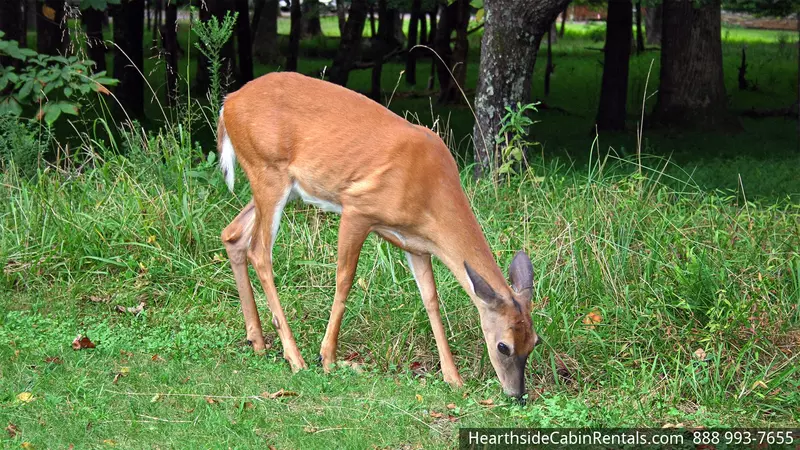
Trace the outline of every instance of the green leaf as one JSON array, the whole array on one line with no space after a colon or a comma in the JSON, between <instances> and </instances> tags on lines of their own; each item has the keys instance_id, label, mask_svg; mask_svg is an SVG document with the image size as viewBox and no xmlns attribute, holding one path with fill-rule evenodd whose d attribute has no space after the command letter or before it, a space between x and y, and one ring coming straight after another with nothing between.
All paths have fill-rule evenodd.
<instances>
[{"instance_id":1,"label":"green leaf","mask_svg":"<svg viewBox=\"0 0 800 450\"><path fill-rule=\"evenodd\" d=\"M55 106L59 107L62 112L67 114L74 115L78 115L78 109L76 105L72 103L66 102L58 102Z\"/></svg>"},{"instance_id":2,"label":"green leaf","mask_svg":"<svg viewBox=\"0 0 800 450\"><path fill-rule=\"evenodd\" d=\"M5 115L19 116L22 112L22 108L18 102L11 96L7 96L0 101L0 116Z\"/></svg>"},{"instance_id":3,"label":"green leaf","mask_svg":"<svg viewBox=\"0 0 800 450\"><path fill-rule=\"evenodd\" d=\"M23 99L27 97L31 92L33 88L34 81L30 78L22 87L19 92L18 95L20 99Z\"/></svg>"},{"instance_id":4,"label":"green leaf","mask_svg":"<svg viewBox=\"0 0 800 450\"><path fill-rule=\"evenodd\" d=\"M44 107L45 114L44 119L48 125L51 125L58 119L62 112L61 108L49 104Z\"/></svg>"},{"instance_id":5,"label":"green leaf","mask_svg":"<svg viewBox=\"0 0 800 450\"><path fill-rule=\"evenodd\" d=\"M63 91L66 97L71 97L73 92L73 90L71 87L67 86L68 87L65 87Z\"/></svg>"},{"instance_id":6,"label":"green leaf","mask_svg":"<svg viewBox=\"0 0 800 450\"><path fill-rule=\"evenodd\" d=\"M485 13L485 9L484 8L480 8L476 13L475 18L475 20L479 22L483 20L484 18Z\"/></svg>"}]
</instances>

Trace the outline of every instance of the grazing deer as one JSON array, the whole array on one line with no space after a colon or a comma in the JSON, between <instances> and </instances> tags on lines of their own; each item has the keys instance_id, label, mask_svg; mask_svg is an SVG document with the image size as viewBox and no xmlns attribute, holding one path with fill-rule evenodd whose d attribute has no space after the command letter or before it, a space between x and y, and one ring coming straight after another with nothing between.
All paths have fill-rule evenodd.
<instances>
[{"instance_id":1,"label":"grazing deer","mask_svg":"<svg viewBox=\"0 0 800 450\"><path fill-rule=\"evenodd\" d=\"M257 353L266 349L247 268L248 259L253 265L266 294L267 301L287 359L294 371L306 368L280 304L273 276L272 251L284 206L296 197L323 209L341 214L335 293L329 321L319 352L325 372L335 363L339 331L362 245L371 231L405 251L432 326L445 382L458 386L463 384L453 359L442 324L430 256L435 254L452 272L477 307L490 359L506 394L520 398L525 393L524 374L527 359L538 339L531 322L532 264L524 252L517 253L510 266L511 287L499 269L462 188L456 163L443 141L432 130L412 124L364 96L331 83L288 72L268 74L250 82L225 98L218 125L218 147L221 169L231 191L234 183L234 165L237 158L250 182L254 198L221 234L232 267L243 311L247 336Z\"/></svg>"}]
</instances>

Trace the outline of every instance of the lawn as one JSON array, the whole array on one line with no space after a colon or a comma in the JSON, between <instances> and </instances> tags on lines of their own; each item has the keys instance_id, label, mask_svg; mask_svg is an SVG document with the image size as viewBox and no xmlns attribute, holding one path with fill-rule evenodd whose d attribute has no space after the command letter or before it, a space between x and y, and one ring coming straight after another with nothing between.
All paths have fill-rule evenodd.
<instances>
[{"instance_id":1,"label":"lawn","mask_svg":"<svg viewBox=\"0 0 800 450\"><path fill-rule=\"evenodd\" d=\"M645 130L645 155L638 165L632 133L596 137L590 132L599 72L597 42L577 36L557 43L554 88L537 117L533 138L545 145L527 173L502 180L472 180L464 164L463 184L499 264L505 269L519 248L531 254L535 273L534 326L543 339L529 359L527 404L511 404L502 394L486 354L475 308L442 264L434 263L446 331L466 387L454 390L441 381L434 340L414 282L401 252L372 236L365 245L343 323L339 355L348 361L328 376L315 363L334 292L337 218L301 204L289 204L274 251L276 285L308 369L293 375L284 361L259 287L254 286L270 348L260 357L244 343L244 328L233 277L218 234L250 198L247 183L239 183L234 196L226 190L200 119L186 121L187 111L168 112L167 128L156 129L155 111L145 123L151 131L114 133L115 141L103 140L103 119L94 122L56 165L32 173L10 166L0 174L0 416L2 446L101 448L184 447L223 448L453 448L458 428L472 426L576 427L581 426L797 426L800 421L800 234L795 123L788 119L743 120L744 132L732 136ZM734 110L791 101L795 49L776 43L748 44L757 91L740 93L728 85ZM466 107L432 107L401 82L391 108L415 111L419 121L453 133L451 148L460 159L467 144L460 139L472 126ZM649 51L633 59L631 96L641 97L646 72L657 53ZM32 146L42 136L25 132L25 123L0 120L0 136L17 135L17 142ZM726 81L731 82L738 46L726 42ZM70 346L79 333L97 346L76 351ZM385 69L387 87L396 85L400 63ZM330 60L306 58L301 68L310 73ZM366 87L368 72L354 74L353 87ZM537 98L541 98L541 63L533 82ZM468 85L474 82L476 60L472 59ZM200 109L192 104L189 115L202 118Z\"/></svg>"}]
</instances>

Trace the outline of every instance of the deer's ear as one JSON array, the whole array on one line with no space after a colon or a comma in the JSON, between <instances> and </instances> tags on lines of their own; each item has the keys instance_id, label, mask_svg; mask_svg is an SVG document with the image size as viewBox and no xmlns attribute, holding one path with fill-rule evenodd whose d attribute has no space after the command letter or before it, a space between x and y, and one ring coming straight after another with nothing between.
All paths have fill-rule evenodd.
<instances>
[{"instance_id":1,"label":"deer's ear","mask_svg":"<svg viewBox=\"0 0 800 450\"><path fill-rule=\"evenodd\" d=\"M499 298L491 286L487 283L485 279L472 269L468 263L464 262L464 264L468 280L471 284L472 288L474 294L488 304L493 304L497 302Z\"/></svg>"},{"instance_id":2,"label":"deer's ear","mask_svg":"<svg viewBox=\"0 0 800 450\"><path fill-rule=\"evenodd\" d=\"M532 293L533 281L533 269L529 256L523 251L518 251L514 257L509 267L509 276L511 281L511 285L514 291L518 294L523 294L530 297Z\"/></svg>"}]
</instances>

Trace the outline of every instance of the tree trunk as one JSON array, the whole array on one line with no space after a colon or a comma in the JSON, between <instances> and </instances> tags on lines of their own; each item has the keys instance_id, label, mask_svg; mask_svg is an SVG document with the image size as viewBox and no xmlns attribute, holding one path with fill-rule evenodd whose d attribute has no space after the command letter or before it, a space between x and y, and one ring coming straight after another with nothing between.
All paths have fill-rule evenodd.
<instances>
[{"instance_id":1,"label":"tree trunk","mask_svg":"<svg viewBox=\"0 0 800 450\"><path fill-rule=\"evenodd\" d=\"M280 58L280 50L278 42L278 28L279 4L278 0L262 0L262 7L258 8L254 11L254 24L252 31L254 36L253 49L254 57L260 62L266 64L275 64L279 62Z\"/></svg>"},{"instance_id":2,"label":"tree trunk","mask_svg":"<svg viewBox=\"0 0 800 450\"><path fill-rule=\"evenodd\" d=\"M416 62L418 50L412 51L413 47L417 45L418 37L419 20L421 13L421 0L413 0L410 14L408 38L405 75L407 84L412 85L416 85Z\"/></svg>"},{"instance_id":3,"label":"tree trunk","mask_svg":"<svg viewBox=\"0 0 800 450\"><path fill-rule=\"evenodd\" d=\"M424 12L420 12L419 17L419 23L420 25L418 38L420 45L429 45L428 40L427 14Z\"/></svg>"},{"instance_id":4,"label":"tree trunk","mask_svg":"<svg viewBox=\"0 0 800 450\"><path fill-rule=\"evenodd\" d=\"M318 0L303 0L302 5L303 37L312 37L321 36L322 32L320 19L321 9L321 5Z\"/></svg>"},{"instance_id":5,"label":"tree trunk","mask_svg":"<svg viewBox=\"0 0 800 450\"><path fill-rule=\"evenodd\" d=\"M166 64L167 105L172 106L177 105L177 89L179 49L178 50L177 29L177 3L171 0L167 5L165 13L165 22L161 29Z\"/></svg>"},{"instance_id":6,"label":"tree trunk","mask_svg":"<svg viewBox=\"0 0 800 450\"><path fill-rule=\"evenodd\" d=\"M568 8L569 4L567 4L564 8L561 14L562 19L559 34L559 38L563 38L565 34L565 25L567 18L568 12Z\"/></svg>"},{"instance_id":7,"label":"tree trunk","mask_svg":"<svg viewBox=\"0 0 800 450\"><path fill-rule=\"evenodd\" d=\"M20 46L24 46L23 42L23 38L26 34L23 17L23 2L20 0L0 0L0 31L3 31L5 34L2 39L10 41L15 41L19 42ZM17 65L18 60L5 56L0 56L0 66Z\"/></svg>"},{"instance_id":8,"label":"tree trunk","mask_svg":"<svg viewBox=\"0 0 800 450\"><path fill-rule=\"evenodd\" d=\"M387 2L390 0L378 0L379 14L380 19L377 37L372 40L373 63L370 96L374 100L380 102L381 98L381 84L382 68L385 56L397 48L396 32L398 25L398 16L397 11L388 7Z\"/></svg>"},{"instance_id":9,"label":"tree trunk","mask_svg":"<svg viewBox=\"0 0 800 450\"><path fill-rule=\"evenodd\" d=\"M642 26L641 1L637 1L636 6L635 15L636 13L636 49L637 55L645 51L645 47Z\"/></svg>"},{"instance_id":10,"label":"tree trunk","mask_svg":"<svg viewBox=\"0 0 800 450\"><path fill-rule=\"evenodd\" d=\"M344 30L346 22L346 9L343 1L340 0L336 2L336 13L337 17L340 36L344 36Z\"/></svg>"},{"instance_id":11,"label":"tree trunk","mask_svg":"<svg viewBox=\"0 0 800 450\"><path fill-rule=\"evenodd\" d=\"M114 77L120 81L115 90L116 96L130 117L143 117L144 113L143 45L144 17L144 0L123 0L120 5L115 6L113 10L113 27L114 41L118 47L114 53Z\"/></svg>"},{"instance_id":12,"label":"tree trunk","mask_svg":"<svg viewBox=\"0 0 800 450\"><path fill-rule=\"evenodd\" d=\"M661 3L648 6L645 10L645 17L646 39L647 45L654 46L660 46L661 42L663 25L662 24L662 7Z\"/></svg>"},{"instance_id":13,"label":"tree trunk","mask_svg":"<svg viewBox=\"0 0 800 450\"><path fill-rule=\"evenodd\" d=\"M329 81L346 87L348 79L349 73L360 56L362 37L368 9L368 5L367 0L352 0L349 11L349 13L340 42L339 48L333 62L330 72Z\"/></svg>"},{"instance_id":14,"label":"tree trunk","mask_svg":"<svg viewBox=\"0 0 800 450\"><path fill-rule=\"evenodd\" d=\"M430 14L430 26L429 35L427 41L428 46L435 49L435 45L437 30L439 26L437 23L438 6L435 6L433 11ZM433 90L435 83L436 68L438 65L438 58L431 51L431 63L429 76L427 86L427 90Z\"/></svg>"},{"instance_id":15,"label":"tree trunk","mask_svg":"<svg viewBox=\"0 0 800 450\"><path fill-rule=\"evenodd\" d=\"M552 39L555 32L552 26L547 35L547 56L545 72L544 87L544 92L545 96L548 96L550 92L550 87L551 75L554 70L554 67L552 61Z\"/></svg>"},{"instance_id":16,"label":"tree trunk","mask_svg":"<svg viewBox=\"0 0 800 450\"><path fill-rule=\"evenodd\" d=\"M65 0L45 0L44 2L35 4L39 10L36 16L37 34L37 50L39 53L51 55L65 54L68 42L65 15Z\"/></svg>"},{"instance_id":17,"label":"tree trunk","mask_svg":"<svg viewBox=\"0 0 800 450\"><path fill-rule=\"evenodd\" d=\"M598 130L615 130L620 131L625 129L628 85L629 63L631 49L632 19L631 9L632 5L630 0L609 1L607 12L607 31L604 58L602 85L596 122Z\"/></svg>"},{"instance_id":18,"label":"tree trunk","mask_svg":"<svg viewBox=\"0 0 800 450\"><path fill-rule=\"evenodd\" d=\"M475 145L475 176L480 176L496 164L494 139L500 129L501 119L505 112L505 106L530 103L531 78L540 42L559 12L563 10L568 0L531 0L524 2L513 0L486 0L484 4L485 12L485 26L482 45L478 83L475 97L476 121L473 133Z\"/></svg>"},{"instance_id":19,"label":"tree trunk","mask_svg":"<svg viewBox=\"0 0 800 450\"><path fill-rule=\"evenodd\" d=\"M369 8L370 30L371 32L370 37L372 38L377 36L376 23L375 16L374 5L370 4Z\"/></svg>"},{"instance_id":20,"label":"tree trunk","mask_svg":"<svg viewBox=\"0 0 800 450\"><path fill-rule=\"evenodd\" d=\"M86 29L86 39L88 58L95 62L95 72L106 71L106 49L103 35L102 20L103 22L104 11L99 10L92 8L88 8L82 12L82 20Z\"/></svg>"},{"instance_id":21,"label":"tree trunk","mask_svg":"<svg viewBox=\"0 0 800 450\"><path fill-rule=\"evenodd\" d=\"M154 10L153 13L152 38L152 42L151 47L155 49L158 45L158 35L160 31L161 27L162 10L164 6L163 4L163 0L151 0L150 3Z\"/></svg>"},{"instance_id":22,"label":"tree trunk","mask_svg":"<svg viewBox=\"0 0 800 450\"><path fill-rule=\"evenodd\" d=\"M252 41L250 26L249 9L248 0L235 0L235 7L238 14L236 28L236 33L239 68L239 75L238 80L240 87L253 79Z\"/></svg>"},{"instance_id":23,"label":"tree trunk","mask_svg":"<svg viewBox=\"0 0 800 450\"><path fill-rule=\"evenodd\" d=\"M437 73L440 85L440 94L438 100L439 104L458 102L460 98L459 86L463 87L466 77L466 69L468 49L467 28L469 22L470 12L469 0L457 0L444 8L435 40L435 49L445 63L438 65ZM451 49L450 38L452 31L456 31L455 45Z\"/></svg>"},{"instance_id":24,"label":"tree trunk","mask_svg":"<svg viewBox=\"0 0 800 450\"><path fill-rule=\"evenodd\" d=\"M664 125L674 125L702 129L734 126L738 125L728 112L722 65L720 0L707 0L695 8L692 3L684 0L664 0L660 84L657 101L653 116L654 122Z\"/></svg>"},{"instance_id":25,"label":"tree trunk","mask_svg":"<svg viewBox=\"0 0 800 450\"><path fill-rule=\"evenodd\" d=\"M299 54L299 47L302 31L302 14L300 0L291 0L291 10L290 14L291 24L289 42L289 53L287 58L286 67L286 71L297 71Z\"/></svg>"},{"instance_id":26,"label":"tree trunk","mask_svg":"<svg viewBox=\"0 0 800 450\"><path fill-rule=\"evenodd\" d=\"M798 43L798 73L797 77L798 87L798 98L797 96L798 104L798 123L797 127L798 139L798 151L800 151L800 11L798 11L797 14Z\"/></svg>"},{"instance_id":27,"label":"tree trunk","mask_svg":"<svg viewBox=\"0 0 800 450\"><path fill-rule=\"evenodd\" d=\"M152 0L145 0L146 29L148 31L154 31L152 27L151 18Z\"/></svg>"}]
</instances>

